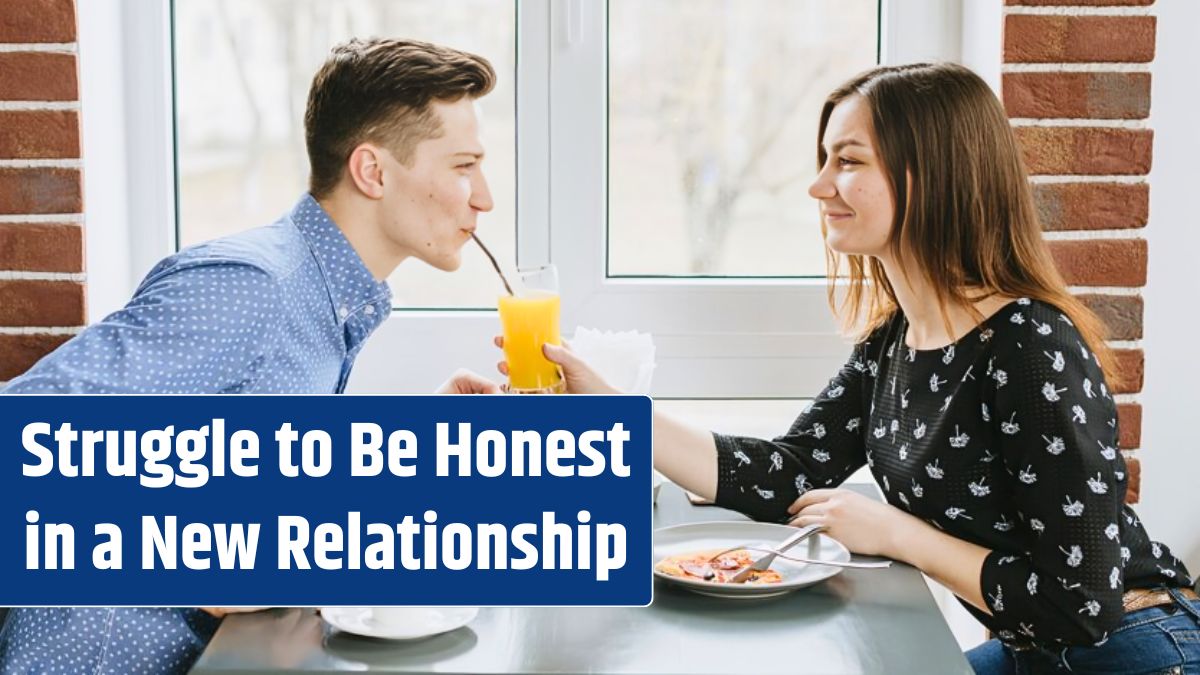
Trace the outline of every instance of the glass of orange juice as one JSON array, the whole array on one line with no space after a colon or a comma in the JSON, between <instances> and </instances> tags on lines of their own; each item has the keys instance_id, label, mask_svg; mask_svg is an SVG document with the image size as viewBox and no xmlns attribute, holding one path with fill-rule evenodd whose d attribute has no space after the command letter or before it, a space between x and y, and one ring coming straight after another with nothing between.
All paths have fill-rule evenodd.
<instances>
[{"instance_id":1,"label":"glass of orange juice","mask_svg":"<svg viewBox=\"0 0 1200 675\"><path fill-rule=\"evenodd\" d=\"M509 392L514 393L562 393L565 388L558 366L544 357L542 346L547 343L561 345L559 320L560 314L557 271L553 264L534 268L518 269L518 282L515 295L502 296L497 300L504 341L504 351L509 370Z\"/></svg>"}]
</instances>

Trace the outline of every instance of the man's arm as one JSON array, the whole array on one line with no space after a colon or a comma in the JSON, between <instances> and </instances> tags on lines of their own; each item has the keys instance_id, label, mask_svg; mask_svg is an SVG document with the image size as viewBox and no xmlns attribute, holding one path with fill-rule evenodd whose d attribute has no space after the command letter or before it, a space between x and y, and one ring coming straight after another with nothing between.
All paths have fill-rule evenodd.
<instances>
[{"instance_id":1,"label":"man's arm","mask_svg":"<svg viewBox=\"0 0 1200 675\"><path fill-rule=\"evenodd\" d=\"M255 377L257 369L273 349L279 318L279 288L269 273L248 264L226 262L199 264L176 268L150 276L127 306L88 328L37 363L31 370L10 382L1 394L192 394L225 392Z\"/></svg>"}]
</instances>

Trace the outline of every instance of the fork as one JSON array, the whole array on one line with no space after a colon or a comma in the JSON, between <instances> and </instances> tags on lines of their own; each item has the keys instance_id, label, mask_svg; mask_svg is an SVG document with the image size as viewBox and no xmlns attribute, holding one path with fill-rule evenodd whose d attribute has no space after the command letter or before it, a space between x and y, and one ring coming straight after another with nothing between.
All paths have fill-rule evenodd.
<instances>
[{"instance_id":1,"label":"fork","mask_svg":"<svg viewBox=\"0 0 1200 675\"><path fill-rule=\"evenodd\" d=\"M744 547L736 550L742 550L774 553L776 557L794 562L818 565L860 569L882 569L889 568L892 564L891 560L864 562L846 562L795 557L767 549L755 547ZM731 582L743 573L746 573L755 568L752 564L729 581Z\"/></svg>"},{"instance_id":2,"label":"fork","mask_svg":"<svg viewBox=\"0 0 1200 675\"><path fill-rule=\"evenodd\" d=\"M776 557L803 541L825 529L824 525L814 524L799 529L798 531L773 549L768 550L766 555L762 556L730 579L728 583L741 583L747 580L754 571L762 571L768 569ZM763 551L763 549L746 546L740 546L725 550L711 557L709 561L710 564L722 555L737 550L752 550Z\"/></svg>"}]
</instances>

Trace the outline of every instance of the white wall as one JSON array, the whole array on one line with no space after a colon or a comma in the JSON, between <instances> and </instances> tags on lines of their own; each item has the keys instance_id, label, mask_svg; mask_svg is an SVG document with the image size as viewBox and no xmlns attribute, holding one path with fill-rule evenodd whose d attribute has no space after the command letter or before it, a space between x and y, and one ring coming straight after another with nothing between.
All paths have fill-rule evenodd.
<instances>
[{"instance_id":1,"label":"white wall","mask_svg":"<svg viewBox=\"0 0 1200 675\"><path fill-rule=\"evenodd\" d=\"M1200 400L1200 360L1197 356L1200 288L1197 272L1200 238L1196 196L1200 190L1200 127L1196 122L1200 104L1196 26L1200 26L1200 3L1189 0L1161 0L1155 4L1158 20L1157 52L1153 72L1151 126L1155 131L1149 224L1146 233L1149 244L1149 275L1145 298L1145 328L1146 372L1142 445L1142 504L1136 509L1153 537L1169 545L1194 573L1200 573L1200 413L1196 408Z\"/></svg>"},{"instance_id":2,"label":"white wall","mask_svg":"<svg viewBox=\"0 0 1200 675\"><path fill-rule=\"evenodd\" d=\"M130 243L125 176L126 144L124 120L126 116L121 42L122 30L118 0L89 0L78 5L83 155L85 164L84 179L88 323L92 323L121 307L130 296L134 282L130 273Z\"/></svg>"}]
</instances>

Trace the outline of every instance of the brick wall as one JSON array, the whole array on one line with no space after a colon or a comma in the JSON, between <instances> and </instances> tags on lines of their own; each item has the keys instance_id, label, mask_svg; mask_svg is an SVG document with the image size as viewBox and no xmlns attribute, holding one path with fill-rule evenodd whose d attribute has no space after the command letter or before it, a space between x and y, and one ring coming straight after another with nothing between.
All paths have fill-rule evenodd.
<instances>
[{"instance_id":1,"label":"brick wall","mask_svg":"<svg viewBox=\"0 0 1200 675\"><path fill-rule=\"evenodd\" d=\"M13 378L74 334L85 321L83 273L84 269L79 93L74 0L1 0L0 5L0 382Z\"/></svg>"},{"instance_id":2,"label":"brick wall","mask_svg":"<svg viewBox=\"0 0 1200 675\"><path fill-rule=\"evenodd\" d=\"M1072 289L1110 325L1112 342L1128 379L1117 392L1121 448L1125 451L1130 477L1127 501L1136 502L1140 491L1140 467L1136 451L1140 446L1142 409L1139 402L1144 368L1142 345L1143 289L1146 281L1148 249L1142 233L1148 222L1149 186L1146 178L1152 163L1153 131L1146 125L1150 108L1151 62L1154 58L1156 23L1151 6L1155 0L1005 0L1002 79L1003 99L1028 162L1040 214L1056 260Z\"/></svg>"}]
</instances>

